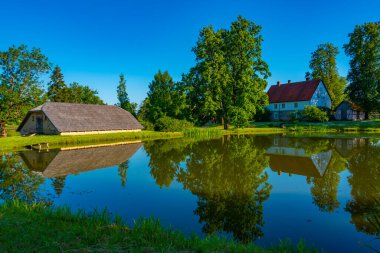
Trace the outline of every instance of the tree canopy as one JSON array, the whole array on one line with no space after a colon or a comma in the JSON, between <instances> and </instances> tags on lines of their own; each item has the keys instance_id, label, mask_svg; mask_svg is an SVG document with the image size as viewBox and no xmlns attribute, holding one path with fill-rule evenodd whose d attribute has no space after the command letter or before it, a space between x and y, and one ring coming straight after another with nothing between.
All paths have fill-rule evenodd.
<instances>
[{"instance_id":1,"label":"tree canopy","mask_svg":"<svg viewBox=\"0 0 380 253\"><path fill-rule=\"evenodd\" d=\"M264 90L268 84L266 80L270 75L268 65L262 59L262 49L261 45L263 40L262 36L260 35L261 27L253 22L245 19L239 16L231 25L229 30L225 29L215 30L212 26L206 27L201 31L196 46L192 49L196 56L196 66L190 70L189 74L184 78L189 88L189 96L191 100L190 110L197 113L196 118L201 121L214 120L224 123L226 129L229 123L239 127L246 125L248 120L252 119L258 111L264 110L264 106L268 104L268 98Z\"/></svg>"},{"instance_id":2,"label":"tree canopy","mask_svg":"<svg viewBox=\"0 0 380 253\"><path fill-rule=\"evenodd\" d=\"M336 61L336 57L339 52L337 47L330 43L328 43L319 45L317 49L312 53L310 64L310 68L312 71L310 75L314 79L321 79L324 83L330 95L332 100L332 105L334 109L337 106L343 101L345 97L345 93L346 79L339 75L337 66Z\"/></svg>"},{"instance_id":3,"label":"tree canopy","mask_svg":"<svg viewBox=\"0 0 380 253\"><path fill-rule=\"evenodd\" d=\"M157 121L160 118L166 116L174 118L183 118L182 113L186 106L185 99L185 94L181 87L180 83L174 82L168 71L162 72L159 70L157 74L155 74L154 79L150 84L147 98L143 103L144 108L141 108L140 111L144 112L143 118L153 123Z\"/></svg>"},{"instance_id":4,"label":"tree canopy","mask_svg":"<svg viewBox=\"0 0 380 253\"><path fill-rule=\"evenodd\" d=\"M47 74L50 69L50 64L47 57L43 55L40 49L36 48L28 49L26 45L22 45L18 47L12 46L6 51L0 52L0 119L10 122L19 122L30 109L43 103L47 98L44 96L43 83L40 76Z\"/></svg>"},{"instance_id":5,"label":"tree canopy","mask_svg":"<svg viewBox=\"0 0 380 253\"><path fill-rule=\"evenodd\" d=\"M351 57L350 64L350 69L348 75L349 84L347 88L347 92L351 100L362 107L366 112L366 118L368 118L368 114L376 110L380 110L380 22L370 22L362 25L357 25L352 33L348 35L350 39L348 43L344 45L345 52L347 56Z\"/></svg>"}]
</instances>

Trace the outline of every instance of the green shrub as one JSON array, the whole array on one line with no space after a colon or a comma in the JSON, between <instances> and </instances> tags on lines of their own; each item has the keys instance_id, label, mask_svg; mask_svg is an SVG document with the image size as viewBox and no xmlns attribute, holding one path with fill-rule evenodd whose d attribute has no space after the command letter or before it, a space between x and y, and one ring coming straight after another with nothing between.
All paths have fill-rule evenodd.
<instances>
[{"instance_id":1,"label":"green shrub","mask_svg":"<svg viewBox=\"0 0 380 253\"><path fill-rule=\"evenodd\" d=\"M139 121L144 128L144 130L146 130L153 131L154 129L154 124L148 121L143 120L139 120Z\"/></svg>"},{"instance_id":2,"label":"green shrub","mask_svg":"<svg viewBox=\"0 0 380 253\"><path fill-rule=\"evenodd\" d=\"M157 120L155 124L154 129L157 131L170 132L174 132L183 131L194 127L193 124L185 120L180 120L165 116Z\"/></svg>"},{"instance_id":3,"label":"green shrub","mask_svg":"<svg viewBox=\"0 0 380 253\"><path fill-rule=\"evenodd\" d=\"M269 109L265 108L262 110L258 110L255 116L255 121L258 122L266 122L271 121L271 111Z\"/></svg>"},{"instance_id":4,"label":"green shrub","mask_svg":"<svg viewBox=\"0 0 380 253\"><path fill-rule=\"evenodd\" d=\"M304 116L307 121L316 122L324 122L328 121L328 117L327 112L322 110L315 106L306 106L304 112Z\"/></svg>"},{"instance_id":5,"label":"green shrub","mask_svg":"<svg viewBox=\"0 0 380 253\"><path fill-rule=\"evenodd\" d=\"M303 113L298 111L294 111L296 112L292 112L289 114L290 120L291 122L296 123L303 118Z\"/></svg>"}]
</instances>

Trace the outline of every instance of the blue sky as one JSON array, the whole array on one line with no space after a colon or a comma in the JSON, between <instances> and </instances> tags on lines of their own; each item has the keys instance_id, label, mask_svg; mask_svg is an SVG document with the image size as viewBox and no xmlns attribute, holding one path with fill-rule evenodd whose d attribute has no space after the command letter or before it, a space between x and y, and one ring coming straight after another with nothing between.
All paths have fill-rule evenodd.
<instances>
[{"instance_id":1,"label":"blue sky","mask_svg":"<svg viewBox=\"0 0 380 253\"><path fill-rule=\"evenodd\" d=\"M200 30L207 25L212 25L216 28L227 28L239 14L262 26L263 44L263 58L269 65L272 76L268 81L272 84L279 80L285 82L289 79L295 81L303 80L308 67L311 52L321 43L331 42L340 48L338 63L340 73L345 76L348 70L348 59L344 54L342 47L348 40L347 35L353 30L355 25L371 21L380 21L380 0L320 0L316 1L302 0L277 1L271 0L202 0L197 1L175 0L136 0L132 1L98 0L77 1L47 0L0 0L0 50L5 50L12 45L26 44L31 47L39 47L52 63L60 66L67 82L77 81L98 90L101 97L106 103L113 104L117 102L116 89L120 73L125 73L127 80L127 87L131 100L139 103L145 98L149 83L158 69L167 70L177 80L194 65L195 58L190 49L195 45Z\"/></svg>"}]
</instances>

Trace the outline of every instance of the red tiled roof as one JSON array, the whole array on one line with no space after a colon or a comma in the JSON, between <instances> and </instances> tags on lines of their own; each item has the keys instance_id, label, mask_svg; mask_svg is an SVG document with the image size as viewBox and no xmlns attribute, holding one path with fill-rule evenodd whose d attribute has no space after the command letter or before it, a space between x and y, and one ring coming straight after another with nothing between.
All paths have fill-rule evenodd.
<instances>
[{"instance_id":1,"label":"red tiled roof","mask_svg":"<svg viewBox=\"0 0 380 253\"><path fill-rule=\"evenodd\" d=\"M318 79L307 81L300 82L289 83L277 85L272 85L269 89L267 93L269 97L269 103L291 102L296 101L307 101L311 99L316 89L321 81Z\"/></svg>"}]
</instances>

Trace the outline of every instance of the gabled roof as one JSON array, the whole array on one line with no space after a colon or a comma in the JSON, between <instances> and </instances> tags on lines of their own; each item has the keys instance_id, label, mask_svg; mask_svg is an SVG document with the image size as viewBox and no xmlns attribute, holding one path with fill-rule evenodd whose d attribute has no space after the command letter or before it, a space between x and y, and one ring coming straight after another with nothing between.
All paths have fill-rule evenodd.
<instances>
[{"instance_id":1,"label":"gabled roof","mask_svg":"<svg viewBox=\"0 0 380 253\"><path fill-rule=\"evenodd\" d=\"M364 112L364 110L358 105L350 101L342 101L337 107L337 109L342 105L346 103L350 106L353 110L361 112Z\"/></svg>"},{"instance_id":2,"label":"gabled roof","mask_svg":"<svg viewBox=\"0 0 380 253\"><path fill-rule=\"evenodd\" d=\"M17 129L19 132L32 112L43 112L57 129L60 132L74 132L97 131L126 130L131 130L142 129L142 126L131 113L121 108L114 106L100 105L84 104L62 103L48 102L31 110Z\"/></svg>"},{"instance_id":3,"label":"gabled roof","mask_svg":"<svg viewBox=\"0 0 380 253\"><path fill-rule=\"evenodd\" d=\"M276 85L272 85L269 89L267 93L269 97L269 103L291 102L300 101L308 101L311 99L321 80L316 79L314 80L306 81Z\"/></svg>"}]
</instances>

